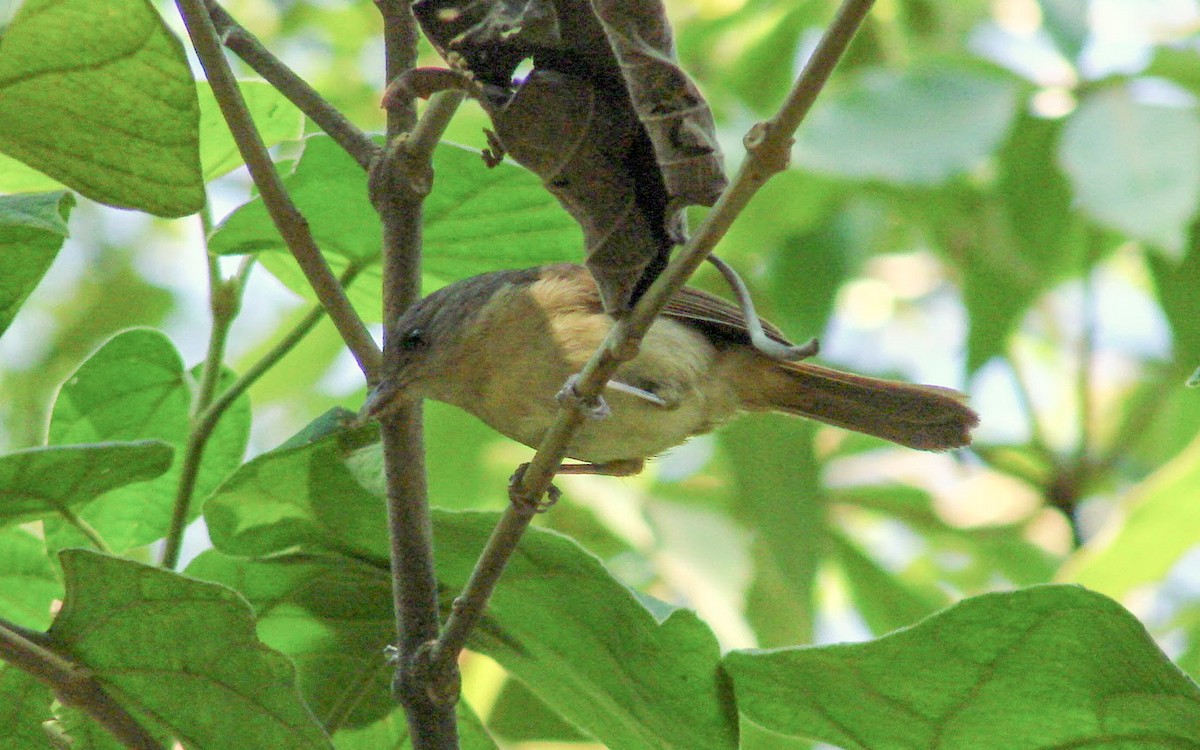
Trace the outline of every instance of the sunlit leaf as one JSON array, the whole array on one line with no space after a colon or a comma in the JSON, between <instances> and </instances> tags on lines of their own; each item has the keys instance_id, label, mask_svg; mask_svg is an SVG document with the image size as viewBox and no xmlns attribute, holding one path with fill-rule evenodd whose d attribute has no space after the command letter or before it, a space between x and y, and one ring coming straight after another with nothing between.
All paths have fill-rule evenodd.
<instances>
[{"instance_id":1,"label":"sunlit leaf","mask_svg":"<svg viewBox=\"0 0 1200 750\"><path fill-rule=\"evenodd\" d=\"M149 329L130 329L113 337L78 368L61 389L53 409L49 432L50 444L63 444L153 438L176 446L176 457L171 470L158 479L131 489L110 492L85 510L81 516L101 533L116 552L160 539L168 530L177 493L184 452L190 430L192 383L172 342L161 332ZM249 404L243 395L213 428L196 475L194 497L189 518L198 515L200 501L241 462L249 433ZM47 536L54 548L80 543L71 527L55 522L47 526Z\"/></svg>"},{"instance_id":2,"label":"sunlit leaf","mask_svg":"<svg viewBox=\"0 0 1200 750\"><path fill-rule=\"evenodd\" d=\"M517 268L543 263L582 259L581 231L533 174L506 161L489 171L475 151L442 143L434 154L435 186L424 204L424 273L445 282L504 267ZM316 242L339 271L351 262L372 266L353 287L350 295L362 315L377 321L380 317L378 261L382 240L379 218L367 199L366 176L360 166L326 136L312 136L305 141L305 152L285 182L293 199L309 221ZM265 251L285 251L282 240L270 222L261 201L256 199L235 211L217 229L209 246L214 252L229 254L258 252L265 265L298 293L312 295L290 256Z\"/></svg>"},{"instance_id":3,"label":"sunlit leaf","mask_svg":"<svg viewBox=\"0 0 1200 750\"><path fill-rule=\"evenodd\" d=\"M54 602L62 597L62 587L47 555L44 541L17 527L0 530L0 615L20 626L40 630L48 627Z\"/></svg>"},{"instance_id":4,"label":"sunlit leaf","mask_svg":"<svg viewBox=\"0 0 1200 750\"><path fill-rule=\"evenodd\" d=\"M198 151L198 110L195 83L182 46L147 0L113 0L101 4L85 0L26 0L6 30L0 52L0 150L95 200L164 216L183 216L198 211L205 201Z\"/></svg>"},{"instance_id":5,"label":"sunlit leaf","mask_svg":"<svg viewBox=\"0 0 1200 750\"><path fill-rule=\"evenodd\" d=\"M1200 484L1200 439L1196 439L1179 455L1159 468L1121 499L1127 513L1113 519L1109 530L1077 553L1064 567L1059 576L1060 580L1074 581L1114 597L1126 596L1135 588L1161 579L1182 556L1200 542L1200 505L1196 501L1196 489Z\"/></svg>"},{"instance_id":6,"label":"sunlit leaf","mask_svg":"<svg viewBox=\"0 0 1200 750\"><path fill-rule=\"evenodd\" d=\"M898 750L1059 747L1173 748L1194 746L1200 721L1200 690L1168 661L1137 620L1114 601L1077 587L1043 586L1010 593L989 594L967 600L909 628L866 644L733 652L724 660L736 690L739 710L755 722L782 734L804 736L852 750Z\"/></svg>"},{"instance_id":7,"label":"sunlit leaf","mask_svg":"<svg viewBox=\"0 0 1200 750\"><path fill-rule=\"evenodd\" d=\"M275 87L263 81L239 81L239 88L262 140L268 148L286 140L296 140L302 135L304 120L302 113ZM199 96L199 108L200 156L205 180L210 180L243 165L243 161L228 126L223 118L209 85L205 82L198 82Z\"/></svg>"}]
</instances>

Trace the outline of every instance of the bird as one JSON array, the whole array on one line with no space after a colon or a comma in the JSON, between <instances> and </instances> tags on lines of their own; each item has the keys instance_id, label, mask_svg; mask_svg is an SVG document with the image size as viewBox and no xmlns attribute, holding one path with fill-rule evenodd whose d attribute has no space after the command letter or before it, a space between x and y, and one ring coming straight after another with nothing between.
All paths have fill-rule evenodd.
<instances>
[{"instance_id":1,"label":"bird","mask_svg":"<svg viewBox=\"0 0 1200 750\"><path fill-rule=\"evenodd\" d=\"M625 476L641 472L647 460L697 435L707 433L744 411L777 411L874 436L917 450L942 451L967 446L979 418L959 391L934 385L918 385L850 373L804 361L782 361L752 346L743 310L720 297L686 286L671 298L646 332L636 356L620 365L602 392L607 415L586 421L569 443L565 455L583 463L562 465L558 473L586 473ZM467 411L507 437L535 449L556 419L562 387L585 365L616 323L604 310L597 285L585 266L566 263L485 273L445 286L410 306L386 330L391 351L380 382L369 394L361 413L368 418L384 416L408 401L425 398L446 402ZM776 342L788 343L780 329L762 320L765 333Z\"/></svg>"}]
</instances>

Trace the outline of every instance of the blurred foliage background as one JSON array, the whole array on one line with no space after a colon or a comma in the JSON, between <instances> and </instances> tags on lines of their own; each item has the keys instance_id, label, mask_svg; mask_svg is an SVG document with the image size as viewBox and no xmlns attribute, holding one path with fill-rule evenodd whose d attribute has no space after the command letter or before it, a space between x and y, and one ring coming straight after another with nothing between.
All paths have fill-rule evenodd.
<instances>
[{"instance_id":1,"label":"blurred foliage background","mask_svg":"<svg viewBox=\"0 0 1200 750\"><path fill-rule=\"evenodd\" d=\"M796 139L793 167L762 190L718 250L744 274L764 314L799 340L820 335L824 362L850 369L961 388L983 417L973 450L925 455L786 417L752 415L662 457L640 478L563 478L566 500L540 522L578 538L626 582L666 600L696 608L727 648L856 640L906 626L966 595L1050 581L1078 582L1116 598L1138 615L1183 670L1200 677L1200 394L1184 385L1200 361L1200 238L1193 220L1200 200L1200 6L1189 0L881 0ZM53 393L84 358L117 331L140 324L164 329L191 365L203 358L208 315L204 247L198 220L156 220L81 200L71 216L69 244L0 342L0 450L41 444ZM777 106L834 10L829 0L676 0L668 2L681 59L713 106L731 171L741 159L740 137ZM378 12L370 3L329 0L229 0L228 10L365 130L382 130ZM252 454L271 449L333 405L358 408L362 380L326 321L253 388ZM447 406L428 404L431 500L446 508L501 508L508 473L531 453ZM266 249L231 335L229 364L236 372L255 360L312 305L288 287L290 261ZM250 198L249 180L239 170L210 184L217 252L239 253L254 245L223 218ZM428 287L491 267L532 264L540 251L494 246L466 263L437 262L436 242ZM468 665L467 693L477 711L521 698L482 657ZM449 141L483 148L484 114L468 103L452 124ZM362 171L316 187L363 193ZM276 147L280 160L298 157L297 133ZM374 297L378 273L366 273L355 290ZM18 177L0 167L0 190L19 190ZM704 271L695 283L721 293L717 277ZM439 64L426 46L424 64Z\"/></svg>"}]
</instances>

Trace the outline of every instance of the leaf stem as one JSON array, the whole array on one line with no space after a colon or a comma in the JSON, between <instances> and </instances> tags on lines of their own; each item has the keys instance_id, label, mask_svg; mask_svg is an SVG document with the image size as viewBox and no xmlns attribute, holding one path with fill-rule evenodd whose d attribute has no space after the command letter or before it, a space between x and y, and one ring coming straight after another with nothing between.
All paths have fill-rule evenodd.
<instances>
[{"instance_id":1,"label":"leaf stem","mask_svg":"<svg viewBox=\"0 0 1200 750\"><path fill-rule=\"evenodd\" d=\"M381 362L381 354L365 325L352 306L314 241L306 219L293 204L258 132L221 48L221 44L204 0L175 0L193 45L211 86L215 97L272 220L369 382L377 378Z\"/></svg>"},{"instance_id":2,"label":"leaf stem","mask_svg":"<svg viewBox=\"0 0 1200 750\"><path fill-rule=\"evenodd\" d=\"M64 520L88 539L98 551L108 554L113 554L112 550L99 532L65 504L56 504L56 510Z\"/></svg>"},{"instance_id":3,"label":"leaf stem","mask_svg":"<svg viewBox=\"0 0 1200 750\"><path fill-rule=\"evenodd\" d=\"M626 317L619 319L602 345L579 373L574 387L579 396L577 406L565 405L539 446L538 451L511 490L513 501L502 515L452 612L440 638L430 649L430 671L435 684L451 671L469 635L483 615L487 602L505 566L534 515L532 510L547 491L564 457L568 442L585 419L582 404L593 402L618 366L636 355L641 339L663 307L703 262L758 189L772 176L788 166L792 137L873 4L873 0L845 0L775 117L752 128L745 139L748 157L691 239L683 246Z\"/></svg>"},{"instance_id":4,"label":"leaf stem","mask_svg":"<svg viewBox=\"0 0 1200 750\"><path fill-rule=\"evenodd\" d=\"M329 135L366 170L382 149L305 81L273 54L252 34L242 26L215 0L206 0L207 10L223 44L287 98Z\"/></svg>"},{"instance_id":5,"label":"leaf stem","mask_svg":"<svg viewBox=\"0 0 1200 750\"><path fill-rule=\"evenodd\" d=\"M29 631L0 618L0 658L32 676L50 688L63 704L77 708L94 719L126 747L135 750L163 750L163 746L128 712L103 689L89 669L60 655L50 647L51 639L44 634Z\"/></svg>"}]
</instances>

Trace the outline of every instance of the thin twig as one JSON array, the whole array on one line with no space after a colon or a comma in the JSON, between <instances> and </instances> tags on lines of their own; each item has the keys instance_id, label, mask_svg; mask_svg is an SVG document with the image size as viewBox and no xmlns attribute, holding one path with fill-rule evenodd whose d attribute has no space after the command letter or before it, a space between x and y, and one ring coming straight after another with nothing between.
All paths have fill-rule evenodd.
<instances>
[{"instance_id":1,"label":"thin twig","mask_svg":"<svg viewBox=\"0 0 1200 750\"><path fill-rule=\"evenodd\" d=\"M365 325L355 311L316 245L306 220L292 202L256 128L227 61L223 55L220 40L203 0L175 0L193 44L222 112L272 220L360 367L370 380L377 379L381 363L381 354Z\"/></svg>"},{"instance_id":2,"label":"thin twig","mask_svg":"<svg viewBox=\"0 0 1200 750\"><path fill-rule=\"evenodd\" d=\"M96 721L126 747L135 750L162 750L163 746L127 711L106 692L88 669L65 658L49 648L49 639L42 634L33 635L9 622L0 620L0 658L32 676L49 687L63 704L79 709Z\"/></svg>"},{"instance_id":3,"label":"thin twig","mask_svg":"<svg viewBox=\"0 0 1200 750\"><path fill-rule=\"evenodd\" d=\"M199 213L205 242L211 318L209 341L198 388L191 410L191 421L172 510L172 516L160 560L160 566L173 570L178 563L185 529L187 525L200 466L209 433L196 429L195 417L209 406L213 399L221 376L229 330L239 310L244 286L244 273L226 280L221 275L217 257L207 250L207 241L211 228L211 216L207 206ZM243 265L243 271L248 272L249 265Z\"/></svg>"},{"instance_id":4,"label":"thin twig","mask_svg":"<svg viewBox=\"0 0 1200 750\"><path fill-rule=\"evenodd\" d=\"M252 364L223 391L217 397L195 420L197 430L211 432L222 414L244 393L268 371L299 344L302 339L325 317L325 310L321 305L316 305L298 321L288 333L258 360ZM364 269L362 265L351 265L344 271L339 280L343 288L348 288Z\"/></svg>"},{"instance_id":5,"label":"thin twig","mask_svg":"<svg viewBox=\"0 0 1200 750\"><path fill-rule=\"evenodd\" d=\"M625 318L618 320L605 341L581 371L575 383L576 404L563 406L532 460L512 489L513 501L503 514L461 595L456 601L442 634L430 651L430 672L434 681L452 668L470 633L482 616L491 592L534 514L534 508L547 491L565 455L567 445L585 418L583 406L596 400L617 366L635 356L643 336L664 306L706 258L758 189L774 174L787 167L793 135L874 2L870 0L845 0L778 113L769 121L756 125L744 139L748 154L739 171L690 240L677 254Z\"/></svg>"},{"instance_id":6,"label":"thin twig","mask_svg":"<svg viewBox=\"0 0 1200 750\"><path fill-rule=\"evenodd\" d=\"M206 0L207 9L223 44L300 109L366 170L382 149L303 79L273 54L252 34L242 26L215 0Z\"/></svg>"},{"instance_id":7,"label":"thin twig","mask_svg":"<svg viewBox=\"0 0 1200 750\"><path fill-rule=\"evenodd\" d=\"M454 704L459 694L434 696L417 664L417 654L439 634L437 578L434 570L431 514L428 503L421 404L410 404L379 421L384 455L394 608L396 617L398 658L393 679L393 693L405 711L413 750L458 750L458 734ZM383 226L383 305L385 322L393 321L421 295L422 204L432 182L431 152L458 104L444 99L426 111L425 122L418 126L414 101L402 97L388 108L388 147L368 172L372 199ZM384 23L385 72L389 81L415 66L418 34L408 0L376 0ZM385 327L385 362L393 362L396 355Z\"/></svg>"}]
</instances>

